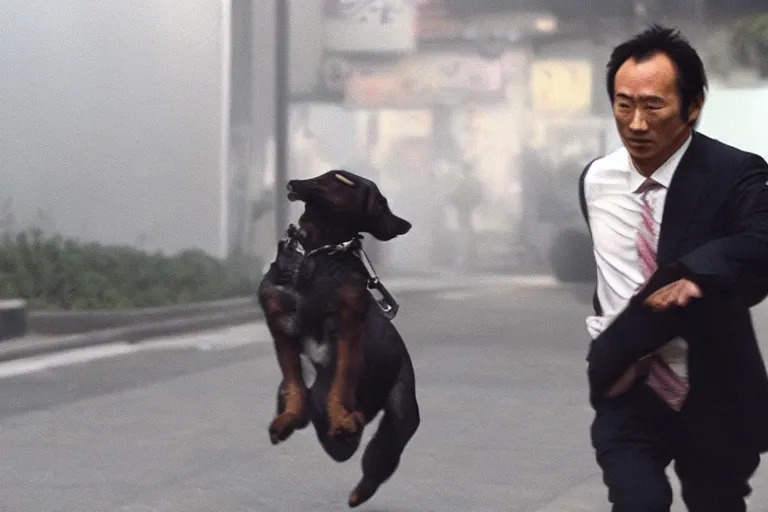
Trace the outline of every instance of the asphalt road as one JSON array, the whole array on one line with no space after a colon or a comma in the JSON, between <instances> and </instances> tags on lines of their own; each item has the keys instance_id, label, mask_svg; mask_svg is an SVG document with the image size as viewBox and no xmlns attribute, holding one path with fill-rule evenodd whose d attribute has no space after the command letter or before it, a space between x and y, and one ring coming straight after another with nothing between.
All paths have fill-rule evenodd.
<instances>
[{"instance_id":1,"label":"asphalt road","mask_svg":"<svg viewBox=\"0 0 768 512\"><path fill-rule=\"evenodd\" d=\"M0 510L11 512L213 512L244 511L285 512L346 510L347 495L359 478L361 452L344 465L331 461L320 448L311 429L298 433L282 446L271 447L266 430L274 410L274 395L279 373L266 330L260 323L236 328L133 345L99 347L0 365ZM396 323L410 347L415 366L423 424L404 454L399 470L361 510L372 512L554 512L608 511L605 493L589 444L588 425L592 414L587 404L584 357L587 341L583 318L589 312L588 291L583 288L500 286L485 285L472 290L404 296ZM762 472L755 480L757 505L768 504L768 479ZM757 311L762 337L768 341L768 308Z\"/></svg>"}]
</instances>

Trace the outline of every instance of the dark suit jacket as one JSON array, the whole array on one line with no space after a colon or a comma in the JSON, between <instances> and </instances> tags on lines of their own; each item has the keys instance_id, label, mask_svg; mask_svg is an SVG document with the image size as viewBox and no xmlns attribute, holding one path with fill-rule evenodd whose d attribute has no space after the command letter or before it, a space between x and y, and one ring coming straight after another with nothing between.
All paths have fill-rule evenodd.
<instances>
[{"instance_id":1,"label":"dark suit jacket","mask_svg":"<svg viewBox=\"0 0 768 512\"><path fill-rule=\"evenodd\" d=\"M587 359L591 401L594 407L600 406L608 389L634 361L658 349L675 336L683 336L689 344L689 375L691 390L681 414L694 436L710 449L732 445L729 441L754 443L761 451L768 451L768 377L755 335L749 309L768 296L768 164L759 156L742 151L695 132L693 138L670 184L660 230L657 260L659 269L628 306L600 336L591 343ZM663 286L684 277L701 286L704 297L684 307L655 313L641 303L648 295ZM583 186L590 164L579 179L582 207L586 216ZM600 315L600 305L595 295L595 310Z\"/></svg>"}]
</instances>

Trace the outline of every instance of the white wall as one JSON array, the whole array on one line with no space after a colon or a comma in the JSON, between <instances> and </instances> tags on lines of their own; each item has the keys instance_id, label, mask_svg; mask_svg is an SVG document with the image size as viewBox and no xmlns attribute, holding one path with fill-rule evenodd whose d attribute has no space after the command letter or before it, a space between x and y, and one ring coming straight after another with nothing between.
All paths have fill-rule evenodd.
<instances>
[{"instance_id":1,"label":"white wall","mask_svg":"<svg viewBox=\"0 0 768 512\"><path fill-rule=\"evenodd\" d=\"M222 245L220 223L220 173L222 69L222 3L208 0L124 0L107 2L96 0L3 0L0 4L0 154L0 199L11 197L16 215L28 220L38 208L49 215L56 231L90 240L131 244L144 237L146 248L173 251L193 247L219 254Z\"/></svg>"},{"instance_id":2,"label":"white wall","mask_svg":"<svg viewBox=\"0 0 768 512\"><path fill-rule=\"evenodd\" d=\"M746 88L727 88L721 85L712 84L702 115L699 131L707 135L744 150L759 154L768 161L768 140L765 134L765 124L768 117L768 83L760 87Z\"/></svg>"}]
</instances>

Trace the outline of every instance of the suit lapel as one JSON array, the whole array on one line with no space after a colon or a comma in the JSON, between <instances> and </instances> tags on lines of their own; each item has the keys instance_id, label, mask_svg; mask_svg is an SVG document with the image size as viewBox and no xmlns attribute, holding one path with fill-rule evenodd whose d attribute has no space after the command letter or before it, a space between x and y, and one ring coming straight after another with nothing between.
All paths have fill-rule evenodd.
<instances>
[{"instance_id":1,"label":"suit lapel","mask_svg":"<svg viewBox=\"0 0 768 512\"><path fill-rule=\"evenodd\" d=\"M708 162L706 156L706 141L704 136L694 132L693 138L689 147L681 160L669 186L662 219L657 252L657 261L659 265L665 265L674 261L678 256L676 250L689 225L689 221L695 211L707 182L708 176Z\"/></svg>"}]
</instances>

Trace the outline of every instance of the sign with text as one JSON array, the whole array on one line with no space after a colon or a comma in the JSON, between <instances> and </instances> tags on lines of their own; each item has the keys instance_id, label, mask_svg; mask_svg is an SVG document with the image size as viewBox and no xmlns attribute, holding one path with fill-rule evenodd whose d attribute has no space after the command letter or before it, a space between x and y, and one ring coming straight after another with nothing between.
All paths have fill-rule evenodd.
<instances>
[{"instance_id":1,"label":"sign with text","mask_svg":"<svg viewBox=\"0 0 768 512\"><path fill-rule=\"evenodd\" d=\"M363 52L404 52L409 53L415 51L416 41L416 29L417 7L412 0L325 0L324 11L325 37L325 49L334 52L354 53Z\"/></svg>"},{"instance_id":2,"label":"sign with text","mask_svg":"<svg viewBox=\"0 0 768 512\"><path fill-rule=\"evenodd\" d=\"M442 53L438 54L422 54L406 57L393 64L357 64L353 66L346 82L345 101L350 106L373 108L381 107L398 108L410 108L429 107L433 105L450 105L480 103L495 103L504 101L504 80L501 62L497 59L487 59L475 54Z\"/></svg>"},{"instance_id":3,"label":"sign with text","mask_svg":"<svg viewBox=\"0 0 768 512\"><path fill-rule=\"evenodd\" d=\"M592 65L589 61L567 60L545 60L533 62L531 69L531 95L533 111L541 112L565 114L586 112L590 111L592 104L592 88L593 82Z\"/></svg>"}]
</instances>

